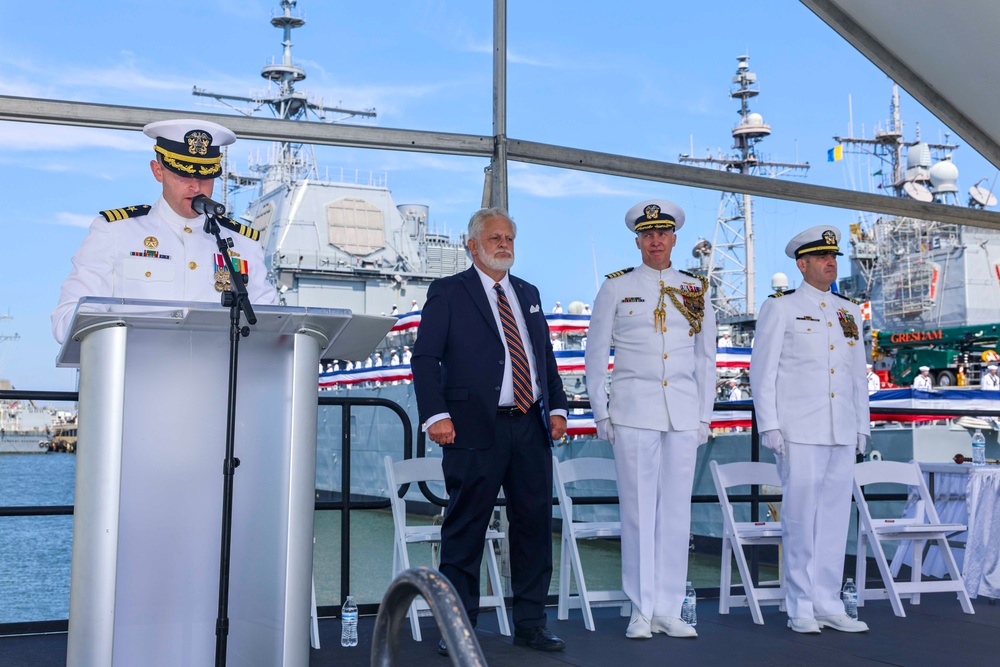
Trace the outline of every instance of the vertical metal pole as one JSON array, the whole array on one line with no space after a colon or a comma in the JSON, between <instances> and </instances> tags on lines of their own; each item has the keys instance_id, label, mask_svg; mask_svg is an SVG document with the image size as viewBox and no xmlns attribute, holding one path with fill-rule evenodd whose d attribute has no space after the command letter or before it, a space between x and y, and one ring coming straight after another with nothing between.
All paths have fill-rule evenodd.
<instances>
[{"instance_id":1,"label":"vertical metal pole","mask_svg":"<svg viewBox=\"0 0 1000 667\"><path fill-rule=\"evenodd\" d=\"M350 590L350 561L351 545L350 541L351 463L350 457L351 451L351 438L350 427L351 407L348 403L342 407L342 422L341 453L342 475L341 486L342 490L341 533L341 566L340 589L341 605L345 602Z\"/></svg>"},{"instance_id":2,"label":"vertical metal pole","mask_svg":"<svg viewBox=\"0 0 1000 667\"><path fill-rule=\"evenodd\" d=\"M752 315L755 313L755 291L754 287L755 275L754 244L754 236L752 214L752 196L744 194L744 219L745 227L744 231L746 282L745 286L746 304L745 313Z\"/></svg>"},{"instance_id":3,"label":"vertical metal pole","mask_svg":"<svg viewBox=\"0 0 1000 667\"><path fill-rule=\"evenodd\" d=\"M508 209L506 119L506 0L494 0L493 38L493 77L494 81L493 102L494 151L491 163L491 173L490 206Z\"/></svg>"}]
</instances>

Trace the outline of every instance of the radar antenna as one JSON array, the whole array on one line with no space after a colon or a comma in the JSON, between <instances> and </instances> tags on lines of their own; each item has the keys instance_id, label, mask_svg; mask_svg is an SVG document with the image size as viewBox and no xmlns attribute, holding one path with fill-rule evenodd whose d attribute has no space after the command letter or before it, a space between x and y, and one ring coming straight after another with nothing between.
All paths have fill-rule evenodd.
<instances>
[{"instance_id":1,"label":"radar antenna","mask_svg":"<svg viewBox=\"0 0 1000 667\"><path fill-rule=\"evenodd\" d=\"M336 106L324 106L322 99L309 99L306 94L295 90L295 84L306 79L305 69L293 64L291 31L304 25L306 20L291 13L297 4L297 0L281 0L282 14L272 16L270 24L283 31L283 54L281 63L265 64L260 75L270 83L264 91L246 96L210 92L195 86L192 91L195 96L210 97L227 107L247 116L251 116L265 106L269 107L276 118L283 120L308 120L312 118L321 122L340 122L354 117L375 118L375 108L354 110ZM271 159L251 164L250 169L264 175L259 177L240 175L226 166L226 176L230 186L229 194L245 187L260 184L263 194L277 187L315 174L316 166L314 157L307 153L303 144L281 142L276 145L277 155ZM241 102L250 106L240 106L231 102Z\"/></svg>"},{"instance_id":2,"label":"radar antenna","mask_svg":"<svg viewBox=\"0 0 1000 667\"><path fill-rule=\"evenodd\" d=\"M755 317L753 223L751 195L742 193L722 193L713 241L709 246L710 253L707 272L712 292L712 300L720 323L734 323L752 321ZM730 172L775 177L790 173L803 173L809 169L809 163L784 163L767 161L758 154L756 146L763 139L770 135L771 129L760 114L750 112L749 101L759 94L756 74L749 70L749 56L743 55L737 58L738 64L730 97L739 101L739 121L732 131L734 151L727 155L700 157L681 155L678 161L689 164L712 165Z\"/></svg>"}]
</instances>

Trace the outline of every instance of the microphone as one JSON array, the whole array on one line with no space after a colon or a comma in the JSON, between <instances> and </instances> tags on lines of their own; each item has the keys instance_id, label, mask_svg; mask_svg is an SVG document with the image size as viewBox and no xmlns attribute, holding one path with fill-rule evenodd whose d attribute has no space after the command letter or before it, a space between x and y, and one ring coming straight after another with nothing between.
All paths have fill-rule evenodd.
<instances>
[{"instance_id":1,"label":"microphone","mask_svg":"<svg viewBox=\"0 0 1000 667\"><path fill-rule=\"evenodd\" d=\"M219 216L224 215L226 211L226 207L202 194L199 194L192 199L191 206L192 210L199 214L204 214L208 216Z\"/></svg>"}]
</instances>

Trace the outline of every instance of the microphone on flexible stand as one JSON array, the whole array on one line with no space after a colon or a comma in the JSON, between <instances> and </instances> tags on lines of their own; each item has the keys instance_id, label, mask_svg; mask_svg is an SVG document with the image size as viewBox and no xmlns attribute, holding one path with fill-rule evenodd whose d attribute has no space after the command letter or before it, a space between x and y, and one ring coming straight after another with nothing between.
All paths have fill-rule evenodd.
<instances>
[{"instance_id":1,"label":"microphone on flexible stand","mask_svg":"<svg viewBox=\"0 0 1000 667\"><path fill-rule=\"evenodd\" d=\"M224 205L214 201L203 194L199 194L192 198L191 205L192 210L199 214L204 214L206 217L203 229L205 233L214 235L218 229L218 225L215 219L217 216L224 215L226 210Z\"/></svg>"},{"instance_id":2,"label":"microphone on flexible stand","mask_svg":"<svg viewBox=\"0 0 1000 667\"><path fill-rule=\"evenodd\" d=\"M192 199L191 206L192 210L199 214L204 214L210 216L218 216L225 215L226 209L224 205L209 198L203 194L199 194Z\"/></svg>"}]
</instances>

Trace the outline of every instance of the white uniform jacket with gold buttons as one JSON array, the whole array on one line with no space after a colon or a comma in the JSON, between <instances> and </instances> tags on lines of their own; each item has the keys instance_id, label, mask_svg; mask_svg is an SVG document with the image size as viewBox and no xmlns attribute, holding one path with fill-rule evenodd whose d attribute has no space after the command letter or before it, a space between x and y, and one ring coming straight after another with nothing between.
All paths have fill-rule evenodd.
<instances>
[{"instance_id":1,"label":"white uniform jacket with gold buttons","mask_svg":"<svg viewBox=\"0 0 1000 667\"><path fill-rule=\"evenodd\" d=\"M709 296L704 294L704 314L700 332L692 335L689 321L668 295L664 295L666 332L656 330L654 312L660 299L661 284L682 290L675 296L683 306L685 292L693 304L702 286L700 279L671 268L659 272L643 264L626 273L609 278L602 285L596 297L590 323L585 357L587 384L595 421L610 417L612 424L652 430L696 430L701 422L710 422L716 387L715 351L716 323ZM609 399L606 389L606 375L612 344L615 356Z\"/></svg>"},{"instance_id":2,"label":"white uniform jacket with gold buttons","mask_svg":"<svg viewBox=\"0 0 1000 667\"><path fill-rule=\"evenodd\" d=\"M750 379L759 432L779 429L786 441L805 444L830 445L857 445L857 433L870 434L869 409L864 344L861 334L861 316L859 307L853 302L830 291L822 292L804 282L795 291L765 299L758 318L750 368Z\"/></svg>"},{"instance_id":3,"label":"white uniform jacket with gold buttons","mask_svg":"<svg viewBox=\"0 0 1000 667\"><path fill-rule=\"evenodd\" d=\"M58 304L52 314L53 335L60 343L64 340L78 301L86 296L210 302L220 303L220 293L216 288L215 273L219 251L214 237L203 231L204 216L188 219L178 216L161 196L146 214L109 222L104 216L98 216L91 225L88 235L72 258L73 268L63 284ZM232 255L245 262L249 277L248 292L252 303L273 304L276 300L276 291L267 279L262 247L259 241L223 228L220 236L233 238Z\"/></svg>"}]
</instances>

